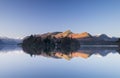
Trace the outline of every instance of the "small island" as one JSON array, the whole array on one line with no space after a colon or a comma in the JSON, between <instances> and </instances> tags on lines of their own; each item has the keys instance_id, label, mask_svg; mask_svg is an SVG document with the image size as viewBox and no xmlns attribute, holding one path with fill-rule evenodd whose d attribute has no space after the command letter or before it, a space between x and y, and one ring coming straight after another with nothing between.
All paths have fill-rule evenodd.
<instances>
[{"instance_id":1,"label":"small island","mask_svg":"<svg viewBox=\"0 0 120 78\"><path fill-rule=\"evenodd\" d=\"M89 46L90 47L100 47L98 46L102 47L106 47L110 46L112 48L120 47L119 46L120 39L115 37L108 37L107 35L103 34L102 34L98 36L93 36L86 32L80 33L74 33L69 30L68 30L64 32L54 32L42 34L32 35L28 36L23 39L22 46L23 50L27 53L31 55L39 55L43 54L41 55L51 56L56 58L59 57L63 57L67 59L68 59L67 55L71 56L69 58L71 58L72 57L71 54L71 52L73 56L76 51L78 55L80 53L81 56L81 53L83 58L84 56L84 58L89 56L95 53L92 53L88 55L84 54L84 53L77 52L80 48ZM63 55L65 56L62 56ZM56 56L58 57L55 57Z\"/></svg>"}]
</instances>

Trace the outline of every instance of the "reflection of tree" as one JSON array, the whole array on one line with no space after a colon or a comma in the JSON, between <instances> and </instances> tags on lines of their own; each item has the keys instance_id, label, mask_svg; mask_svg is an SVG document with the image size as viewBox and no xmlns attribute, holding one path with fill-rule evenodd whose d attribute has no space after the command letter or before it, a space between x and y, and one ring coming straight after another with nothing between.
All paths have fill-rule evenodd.
<instances>
[{"instance_id":1,"label":"reflection of tree","mask_svg":"<svg viewBox=\"0 0 120 78\"><path fill-rule=\"evenodd\" d=\"M74 39L67 37L60 38L56 38L50 35L46 36L47 37L42 37L34 35L30 35L32 36L26 37L23 41L23 42L22 46L24 51L32 55L37 55L43 53L45 53L49 55L52 53L50 52L54 52L58 51L62 52L67 53L78 50L80 47L79 41L78 41L75 39Z\"/></svg>"},{"instance_id":2,"label":"reflection of tree","mask_svg":"<svg viewBox=\"0 0 120 78\"><path fill-rule=\"evenodd\" d=\"M119 46L120 48L120 37L116 42Z\"/></svg>"},{"instance_id":3,"label":"reflection of tree","mask_svg":"<svg viewBox=\"0 0 120 78\"><path fill-rule=\"evenodd\" d=\"M115 50L120 54L120 49Z\"/></svg>"}]
</instances>

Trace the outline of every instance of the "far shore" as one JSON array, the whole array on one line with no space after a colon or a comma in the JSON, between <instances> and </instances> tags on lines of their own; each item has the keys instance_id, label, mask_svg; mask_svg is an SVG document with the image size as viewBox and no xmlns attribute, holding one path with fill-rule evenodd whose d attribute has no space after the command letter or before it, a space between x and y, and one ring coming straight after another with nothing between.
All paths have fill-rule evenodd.
<instances>
[{"instance_id":1,"label":"far shore","mask_svg":"<svg viewBox=\"0 0 120 78\"><path fill-rule=\"evenodd\" d=\"M120 47L117 45L80 45L80 47Z\"/></svg>"}]
</instances>

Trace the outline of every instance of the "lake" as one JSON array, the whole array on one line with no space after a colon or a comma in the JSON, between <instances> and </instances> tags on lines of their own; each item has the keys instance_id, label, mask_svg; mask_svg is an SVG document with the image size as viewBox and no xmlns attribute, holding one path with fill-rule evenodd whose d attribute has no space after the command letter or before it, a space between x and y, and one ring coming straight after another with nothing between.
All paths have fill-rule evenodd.
<instances>
[{"instance_id":1,"label":"lake","mask_svg":"<svg viewBox=\"0 0 120 78\"><path fill-rule=\"evenodd\" d=\"M5 46L1 46L0 51L0 78L119 78L120 76L119 71L120 73L120 61L119 48L117 47L84 47L80 48L77 52L71 52L68 54L66 54L58 52L52 56L53 55L45 55L44 53L42 54L31 55L28 53L23 51L21 47L8 45L3 45ZM56 55L55 57L53 56Z\"/></svg>"}]
</instances>

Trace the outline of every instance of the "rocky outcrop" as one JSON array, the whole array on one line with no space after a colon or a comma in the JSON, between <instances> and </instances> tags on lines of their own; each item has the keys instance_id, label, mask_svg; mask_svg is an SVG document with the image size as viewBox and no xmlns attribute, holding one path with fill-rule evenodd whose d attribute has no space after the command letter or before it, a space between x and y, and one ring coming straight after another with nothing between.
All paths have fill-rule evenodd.
<instances>
[{"instance_id":1,"label":"rocky outcrop","mask_svg":"<svg viewBox=\"0 0 120 78\"><path fill-rule=\"evenodd\" d=\"M68 36L69 37L76 39L79 39L92 37L89 33L85 32L77 34L75 34L73 33Z\"/></svg>"},{"instance_id":2,"label":"rocky outcrop","mask_svg":"<svg viewBox=\"0 0 120 78\"><path fill-rule=\"evenodd\" d=\"M55 35L53 36L57 38L69 37L70 33L71 34L73 33L69 30L66 31Z\"/></svg>"},{"instance_id":3,"label":"rocky outcrop","mask_svg":"<svg viewBox=\"0 0 120 78\"><path fill-rule=\"evenodd\" d=\"M78 34L73 33L69 30L66 31L55 35L53 35L57 38L68 37L72 38L77 39L85 38L92 37L89 33L85 32L81 33L76 33Z\"/></svg>"}]
</instances>

